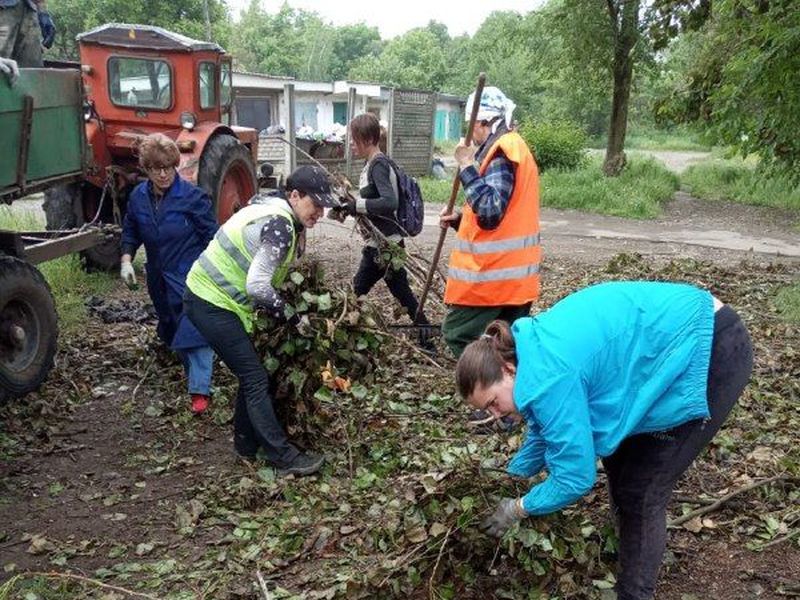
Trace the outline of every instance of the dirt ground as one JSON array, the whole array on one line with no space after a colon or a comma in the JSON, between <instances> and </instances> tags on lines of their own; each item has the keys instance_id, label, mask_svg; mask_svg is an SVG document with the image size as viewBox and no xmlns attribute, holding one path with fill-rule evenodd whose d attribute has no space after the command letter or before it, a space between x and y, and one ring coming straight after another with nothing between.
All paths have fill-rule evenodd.
<instances>
[{"instance_id":1,"label":"dirt ground","mask_svg":"<svg viewBox=\"0 0 800 600\"><path fill-rule=\"evenodd\" d=\"M171 567L167 557L180 555L184 563L201 559L201 549L218 543L222 549L229 525L219 520L197 529L189 541L175 532L182 513L192 522L190 501L199 487L232 485L251 469L233 456L228 411L217 411L211 419L194 419L188 414L179 368L165 356L152 350L152 326L127 323L106 324L90 315L83 336L62 342L53 376L41 391L3 408L0 441L0 553L0 583L23 571L71 572L94 577L123 554L145 560L152 555L162 556L155 568L162 568L167 580ZM680 528L671 531L668 554L657 597L661 600L721 600L768 599L800 596L800 546L792 541L758 552L747 549L746 540L729 526L693 533ZM590 238L561 235L550 237L546 242L543 287L565 274L599 268L621 252L642 254L660 263L686 257L734 268L743 261L765 269L777 269L788 282L800 277L800 259L709 247L633 239ZM680 226L747 231L749 236L797 237L796 217L759 208L730 204L708 204L680 195L654 227ZM327 224L309 233L308 252L324 262L335 279L349 281L360 257L361 241L350 227ZM695 472L683 493L717 495L718 485ZM431 225L412 245L412 251L430 257L439 231ZM736 501L713 517L725 523L737 520ZM374 292L374 302L394 305L381 284ZM155 402L151 397L156 379L168 394ZM108 584L123 585L135 572L107 578ZM201 582L184 597L213 597L200 594ZM548 218L571 218L575 215L548 213ZM124 297L128 293L120 287L113 297ZM137 296L144 304L147 295L140 291ZM150 589L151 597L160 597L157 589Z\"/></svg>"}]
</instances>

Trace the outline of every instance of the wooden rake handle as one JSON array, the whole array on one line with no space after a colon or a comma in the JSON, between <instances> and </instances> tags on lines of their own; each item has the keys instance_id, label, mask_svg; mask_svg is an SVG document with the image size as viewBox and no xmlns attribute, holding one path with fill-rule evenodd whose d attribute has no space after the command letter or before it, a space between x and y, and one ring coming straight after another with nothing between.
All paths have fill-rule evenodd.
<instances>
[{"instance_id":1,"label":"wooden rake handle","mask_svg":"<svg viewBox=\"0 0 800 600\"><path fill-rule=\"evenodd\" d=\"M447 233L447 228L441 228L439 238L420 298L415 320L418 321L422 314L423 310L432 281L434 275L437 269L442 249ZM468 146L472 143L472 138L482 95L485 84L486 76L482 71L478 78L470 118L464 143ZM447 207L446 214L452 213L458 193L460 185L459 173L457 168L453 181L451 193Z\"/></svg>"}]
</instances>

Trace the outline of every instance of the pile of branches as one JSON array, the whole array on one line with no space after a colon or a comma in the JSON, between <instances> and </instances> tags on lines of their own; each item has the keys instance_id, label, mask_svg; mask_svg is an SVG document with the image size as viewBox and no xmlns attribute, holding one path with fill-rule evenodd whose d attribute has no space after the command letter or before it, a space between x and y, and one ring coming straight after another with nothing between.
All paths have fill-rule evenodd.
<instances>
[{"instance_id":1,"label":"pile of branches","mask_svg":"<svg viewBox=\"0 0 800 600\"><path fill-rule=\"evenodd\" d=\"M357 298L350 287L331 287L325 279L321 264L311 261L302 261L288 276L281 292L286 302L285 313L287 317L297 314L301 319L301 325L297 326L265 316L259 316L255 344L271 377L272 391L278 402L279 412L290 424L302 415L318 413L321 405L334 398L334 394L355 397L363 396L373 379L373 374L382 356L390 350L392 338L381 318L369 304Z\"/></svg>"}]
</instances>

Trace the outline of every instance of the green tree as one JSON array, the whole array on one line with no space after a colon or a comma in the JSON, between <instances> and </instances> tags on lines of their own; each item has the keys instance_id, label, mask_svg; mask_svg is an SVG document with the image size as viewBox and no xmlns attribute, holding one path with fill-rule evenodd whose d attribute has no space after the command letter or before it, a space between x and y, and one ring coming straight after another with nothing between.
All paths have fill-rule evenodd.
<instances>
[{"instance_id":1,"label":"green tree","mask_svg":"<svg viewBox=\"0 0 800 600\"><path fill-rule=\"evenodd\" d=\"M705 125L715 141L735 147L744 155L757 152L764 165L781 168L796 178L800 178L800 141L796 133L797 116L800 112L800 88L797 84L797 74L800 70L800 12L793 0L761 0L750 2L739 0L718 0L714 5L711 18L701 32L679 39L671 48L674 58L669 64L667 89L658 107L659 117L684 122L697 122Z\"/></svg>"},{"instance_id":2,"label":"green tree","mask_svg":"<svg viewBox=\"0 0 800 600\"><path fill-rule=\"evenodd\" d=\"M206 39L206 30L204 8L204 0L139 0L135 2L128 0L48 0L48 6L58 29L54 48L47 56L68 60L78 60L78 47L75 39L78 34L105 23L115 22L154 25L198 39ZM209 19L212 25L212 40L225 47L228 42L231 29L227 7L222 0L208 0Z\"/></svg>"},{"instance_id":3,"label":"green tree","mask_svg":"<svg viewBox=\"0 0 800 600\"><path fill-rule=\"evenodd\" d=\"M332 48L333 57L330 69L330 77L334 80L340 80L345 78L353 65L359 60L366 57L376 57L382 52L382 43L378 29L362 23L347 25L336 28Z\"/></svg>"},{"instance_id":4,"label":"green tree","mask_svg":"<svg viewBox=\"0 0 800 600\"><path fill-rule=\"evenodd\" d=\"M351 79L360 79L378 82L383 84L431 90L441 90L446 81L448 74L445 50L438 35L426 28L417 28L393 39L387 43L380 55L373 55L364 57L355 63L348 74Z\"/></svg>"}]
</instances>

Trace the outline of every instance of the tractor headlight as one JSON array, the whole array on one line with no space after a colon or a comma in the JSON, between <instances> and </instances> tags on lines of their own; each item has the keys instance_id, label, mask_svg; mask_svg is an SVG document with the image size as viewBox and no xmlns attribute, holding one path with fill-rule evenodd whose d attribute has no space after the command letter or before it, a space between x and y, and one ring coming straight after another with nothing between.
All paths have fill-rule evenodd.
<instances>
[{"instance_id":1,"label":"tractor headlight","mask_svg":"<svg viewBox=\"0 0 800 600\"><path fill-rule=\"evenodd\" d=\"M192 130L196 125L197 121L196 117L193 113L189 112L183 112L180 116L180 123L183 128L188 130Z\"/></svg>"}]
</instances>

